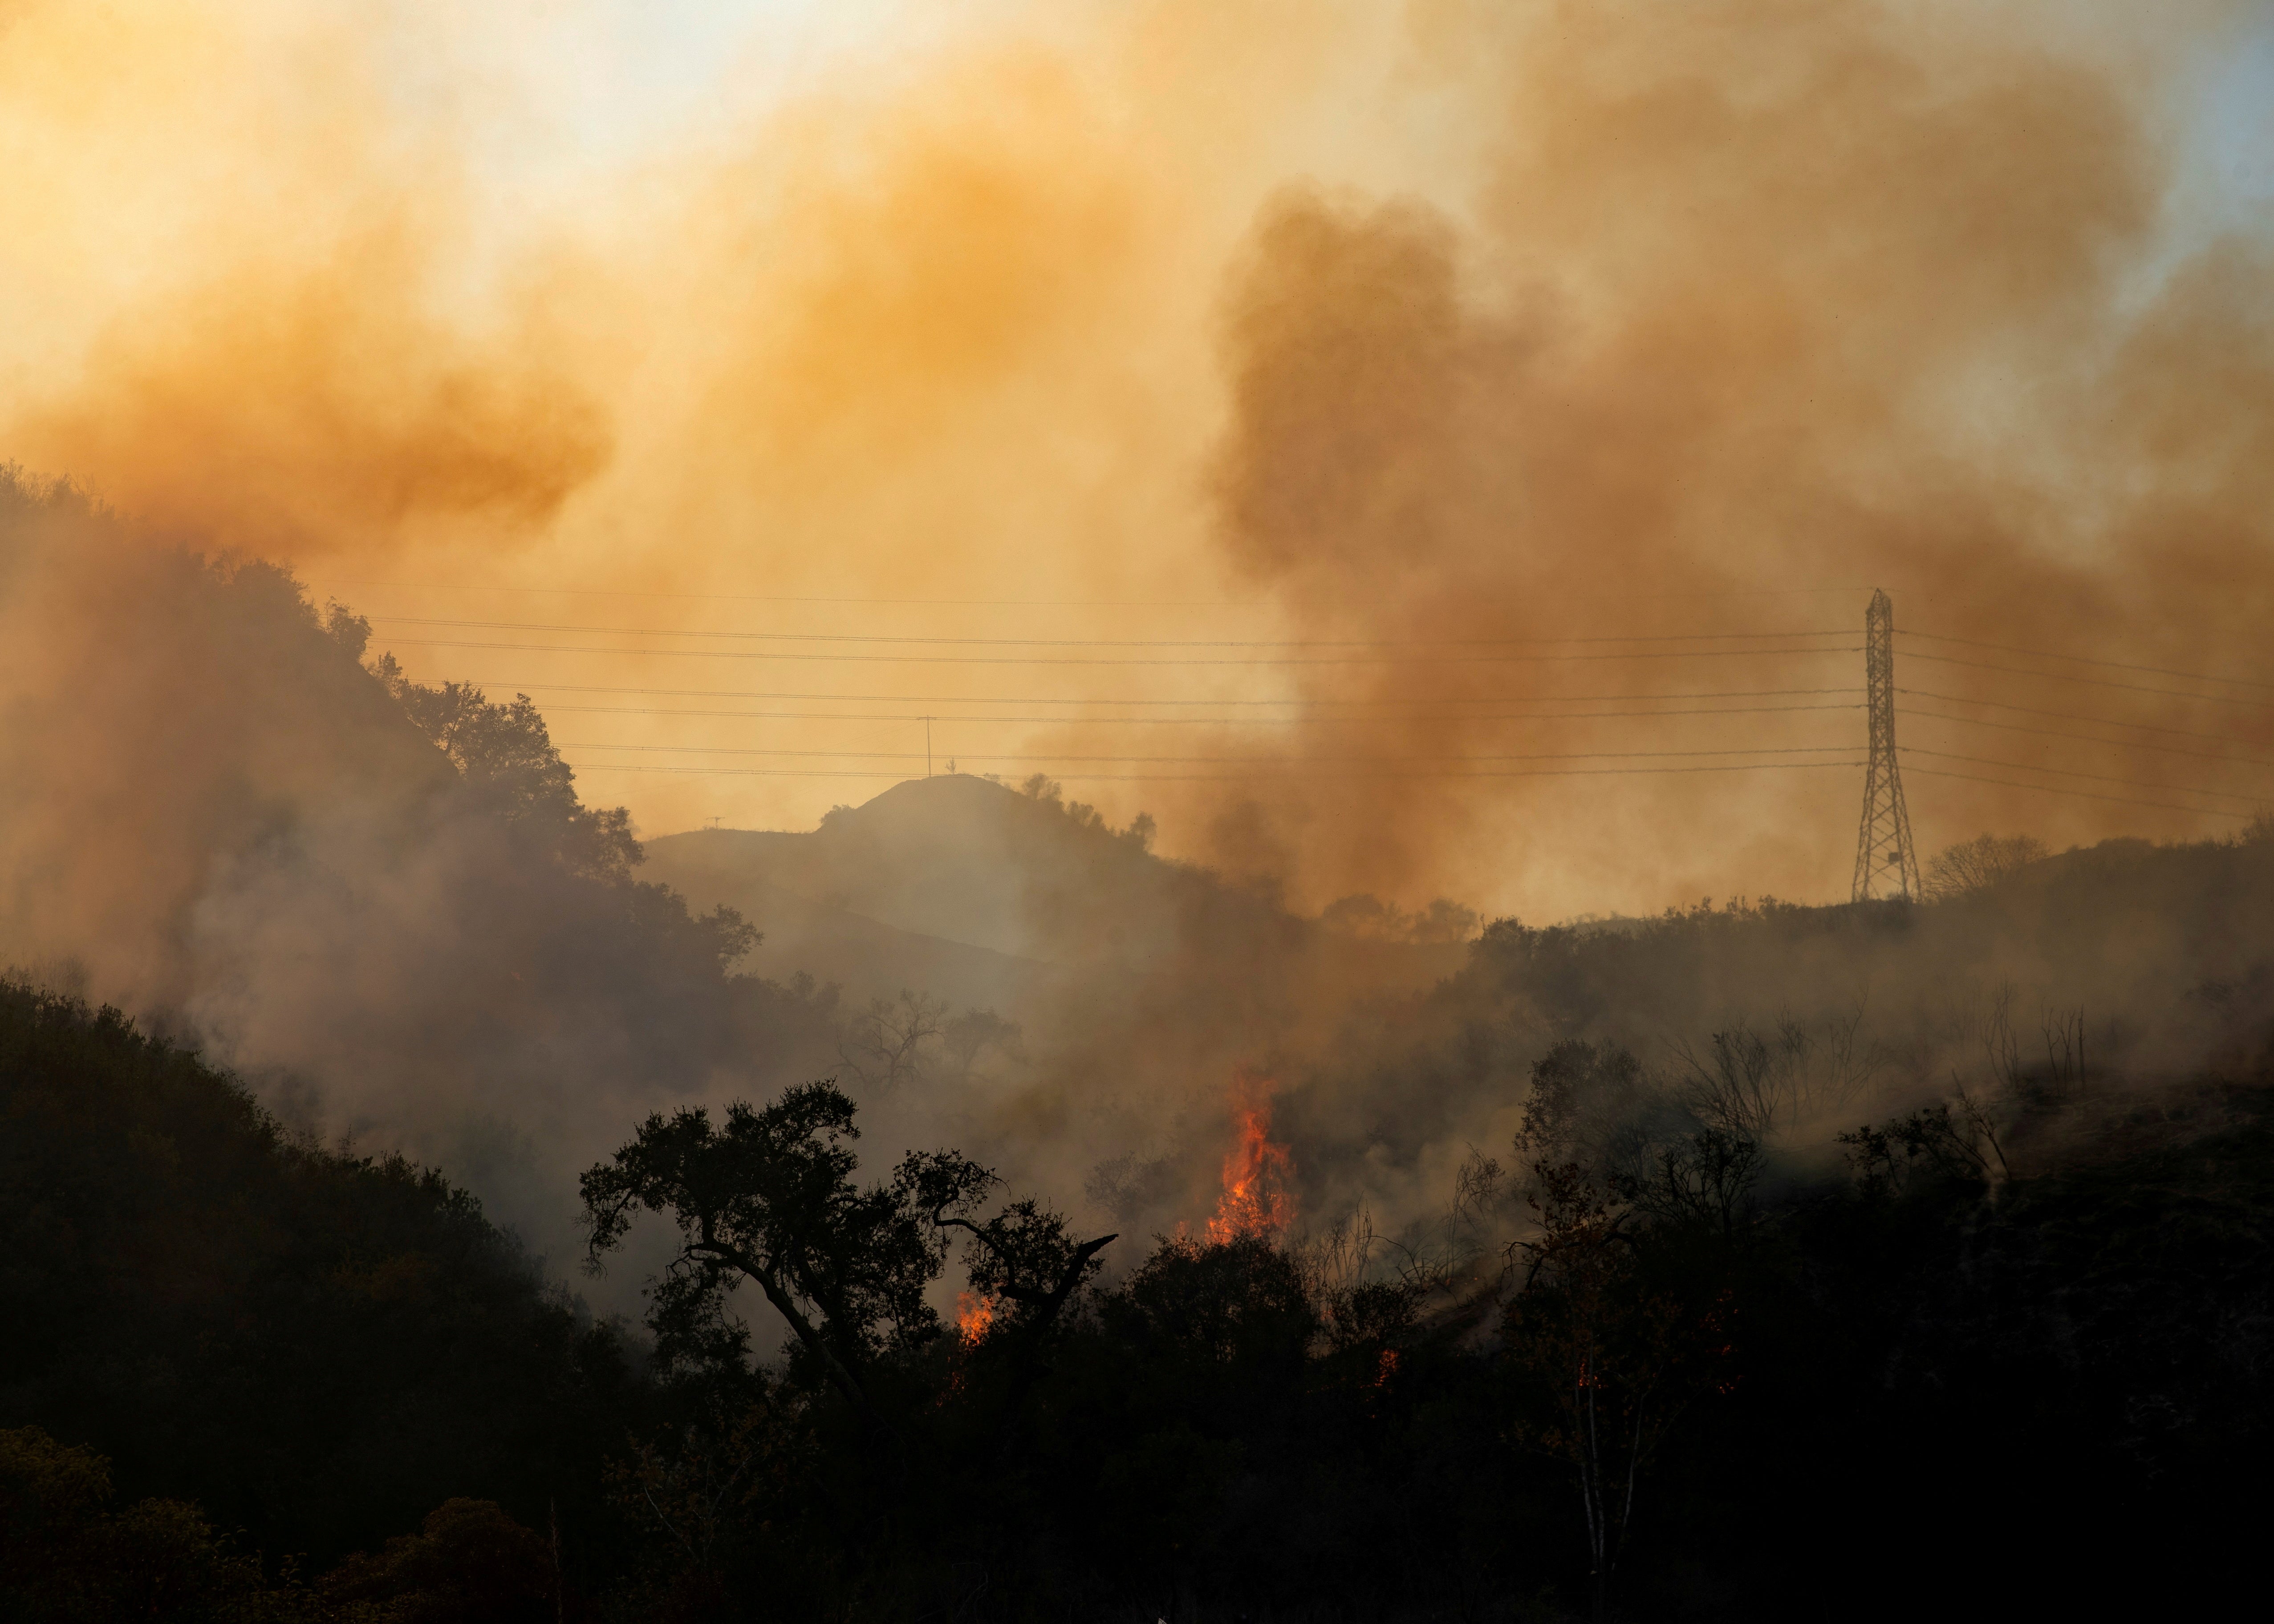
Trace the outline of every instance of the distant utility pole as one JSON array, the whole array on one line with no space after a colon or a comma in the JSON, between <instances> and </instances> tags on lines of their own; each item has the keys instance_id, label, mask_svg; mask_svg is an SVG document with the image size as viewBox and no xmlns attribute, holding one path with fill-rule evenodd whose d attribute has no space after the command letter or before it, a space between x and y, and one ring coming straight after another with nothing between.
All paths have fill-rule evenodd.
<instances>
[{"instance_id":1,"label":"distant utility pole","mask_svg":"<svg viewBox=\"0 0 2274 1624\"><path fill-rule=\"evenodd\" d=\"M1920 878L1897 759L1894 723L1894 631L1892 602L1884 590L1875 590L1866 613L1866 663L1869 756L1851 898L1858 902L1878 896L1897 896L1914 901L1921 895Z\"/></svg>"},{"instance_id":2,"label":"distant utility pole","mask_svg":"<svg viewBox=\"0 0 2274 1624\"><path fill-rule=\"evenodd\" d=\"M926 716L924 719L926 728L927 778L933 776L932 757L931 717Z\"/></svg>"}]
</instances>

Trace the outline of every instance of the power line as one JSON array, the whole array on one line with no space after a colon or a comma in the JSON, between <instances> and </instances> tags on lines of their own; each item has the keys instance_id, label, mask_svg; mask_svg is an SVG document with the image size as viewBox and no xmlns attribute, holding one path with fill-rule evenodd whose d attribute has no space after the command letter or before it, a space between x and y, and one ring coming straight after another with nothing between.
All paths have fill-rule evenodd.
<instances>
[{"instance_id":1,"label":"power line","mask_svg":"<svg viewBox=\"0 0 2274 1624\"><path fill-rule=\"evenodd\" d=\"M1353 778L1463 778L1492 779L1514 778L1683 774L1862 767L1862 761L1840 762L1740 763L1728 765L1632 768L1522 769L1465 772L1426 771L1418 773L1272 775L1284 781L1329 781ZM810 778L905 778L907 775L897 772L725 767L693 767L576 763L577 771L663 773L692 776L749 776ZM1130 774L1083 773L1058 775L1075 782L1253 782L1257 775Z\"/></svg>"},{"instance_id":2,"label":"power line","mask_svg":"<svg viewBox=\"0 0 2274 1624\"><path fill-rule=\"evenodd\" d=\"M1912 767L1914 775L2003 786L2127 805L2157 808L2195 815L2246 821L2252 816L2222 809L2187 806L2060 787L1988 778L1923 767Z\"/></svg>"},{"instance_id":3,"label":"power line","mask_svg":"<svg viewBox=\"0 0 2274 1624\"><path fill-rule=\"evenodd\" d=\"M1972 639L1906 630L1900 635L1999 651L2150 674L2164 674L2178 678L2254 687L2274 690L2274 681L2238 678L2094 658Z\"/></svg>"},{"instance_id":4,"label":"power line","mask_svg":"<svg viewBox=\"0 0 2274 1624\"><path fill-rule=\"evenodd\" d=\"M518 682L501 680L457 679L468 686L527 691L617 694L632 695L890 703L1141 706L1376 706L1415 703L1406 700L1285 698L1122 698L1095 696L1065 699L1029 695L885 695L768 691L660 689L606 685ZM1582 695L1445 696L1427 703L1570 703L1738 697L1812 696L1831 694L1859 694L1862 690L1851 686L1830 688L1692 691L1591 695Z\"/></svg>"},{"instance_id":5,"label":"power line","mask_svg":"<svg viewBox=\"0 0 2274 1624\"><path fill-rule=\"evenodd\" d=\"M628 628L569 624L455 620L399 616L372 616L377 622L458 629L505 629L629 636L672 636L799 643L1029 647L1180 649L1391 649L1458 647L1570 646L1609 643L1728 642L1818 638L1849 635L1843 629L1730 634L1682 634L1570 637L1442 638L1399 640L1010 638L947 635L836 634Z\"/></svg>"},{"instance_id":6,"label":"power line","mask_svg":"<svg viewBox=\"0 0 2274 1624\"><path fill-rule=\"evenodd\" d=\"M2015 763L1994 758L1979 758L1952 753L1901 747L1903 754L2072 778L2126 786L2176 791L2216 798L2241 800L2259 805L2270 804L2267 798L2187 786L2143 781Z\"/></svg>"},{"instance_id":7,"label":"power line","mask_svg":"<svg viewBox=\"0 0 2274 1624\"><path fill-rule=\"evenodd\" d=\"M1468 764L1532 761L1683 758L1719 756L1822 754L1852 749L1851 742L1816 747L1743 747L1722 749L1567 752L1520 754L1337 757L1325 756L1143 756L958 752L960 759L1028 763L1062 762L1098 764L1338 765L1394 765L1415 763ZM922 760L922 751L797 750L787 748L618 744L587 741L556 745L560 750L587 749L710 756Z\"/></svg>"},{"instance_id":8,"label":"power line","mask_svg":"<svg viewBox=\"0 0 2274 1624\"><path fill-rule=\"evenodd\" d=\"M1139 697L817 693L807 690L726 690L639 688L608 684L576 684L487 678L452 679L483 689L666 697L693 697L894 703L1133 707L1254 707L1350 710L1410 703L1404 700L1301 698ZM1430 703L1446 705L1572 704L1744 697L1804 697L1861 693L1854 687L1511 696L1446 695ZM1717 707L1699 710L1555 713L1410 712L1382 710L1372 716L1321 716L1308 719L1326 721L1584 719L1593 714L1608 718L1700 714L1745 714L1855 708L1843 706ZM1898 687L1900 695L2111 727L2225 743L2249 742L2225 735ZM548 712L793 719L869 719L865 713L800 713L547 704ZM2103 739L1906 709L1901 713L1928 719L2215 760L2252 759L2170 749L2136 741ZM1044 717L993 716L941 719L1103 723L1148 723L1156 720L1181 725L1255 725L1251 722L1208 717L1058 718Z\"/></svg>"},{"instance_id":9,"label":"power line","mask_svg":"<svg viewBox=\"0 0 2274 1624\"><path fill-rule=\"evenodd\" d=\"M2138 750L2241 765L2274 768L2274 760L2270 760L2183 749L2135 741L2112 741L2069 733L1999 723L1972 718L1944 716L1939 713L1900 707L1898 714L1946 723L2087 743L2119 750Z\"/></svg>"},{"instance_id":10,"label":"power line","mask_svg":"<svg viewBox=\"0 0 2274 1624\"><path fill-rule=\"evenodd\" d=\"M1982 670L2024 675L2037 679L2157 695L2164 697L2227 704L2263 710L2274 707L2274 701L2256 701L2218 695L2190 693L2057 673L2044 672L1928 654L1910 653L1906 658Z\"/></svg>"},{"instance_id":11,"label":"power line","mask_svg":"<svg viewBox=\"0 0 2274 1624\"><path fill-rule=\"evenodd\" d=\"M1666 658L1813 656L1852 652L1850 648L1667 648L1634 645L1785 643L1845 635L1823 631L1445 640L1002 638L722 631L381 616L382 623L442 629L488 629L895 649L1337 650L1328 657L1081 658L1032 654L1006 656L584 647L438 638L405 639L403 646L557 652L877 663L1158 665L1255 665L1554 664ZM1529 706L1525 710L1393 710L1399 700L1085 698L960 695L914 699L913 703L1096 709L1268 710L1294 715L1072 716L892 714L572 705L547 707L559 712L773 720L1125 725L1221 726L1512 721L1554 722L1850 710L1848 704L1662 708L1669 701L1728 698L1811 698L1851 688L1783 688L1524 697L1451 696L1434 703L1446 707ZM1026 765L1259 767L1263 774L1085 774L1099 780L1230 781L1238 777L1316 778L1320 768L1402 770L1363 775L1487 778L1746 771L1840 765L1825 762L1723 762L1709 767L1510 768L1512 763L1688 760L1712 756L1829 755L1846 746L1344 757L1003 754L968 758ZM2264 769L2273 762L1908 709L1902 713L1941 723ZM587 684L519 684L542 692L909 704L908 695L634 688ZM915 753L572 742L562 750L825 760L914 760ZM2253 796L1908 747L1902 756L2252 803ZM2052 651L1907 630L1915 638L2101 668L2273 689L2274 683L2058 654ZM2080 723L2089 726L2239 744L2222 735L1904 688L1913 697ZM1912 656L1933 663L2173 698L2240 705L2255 702L1930 654ZM772 776L897 776L802 769L581 762L584 771ZM1917 767L1927 775L2202 815L2239 816L2202 808ZM1360 650L1585 649L1623 644L1619 652L1440 654L1426 658L1367 658ZM1537 709L1631 702L1660 706L1641 712ZM643 597L727 598L730 595L636 594Z\"/></svg>"},{"instance_id":12,"label":"power line","mask_svg":"<svg viewBox=\"0 0 2274 1624\"><path fill-rule=\"evenodd\" d=\"M649 591L634 590L571 587L487 586L467 583L432 583L342 581L311 581L310 586L532 595L565 595L630 598L808 605L837 605L892 606L1032 607L1178 607L1252 609L1269 606L1264 600L1012 599L772 595Z\"/></svg>"},{"instance_id":13,"label":"power line","mask_svg":"<svg viewBox=\"0 0 2274 1624\"><path fill-rule=\"evenodd\" d=\"M1502 654L1408 658L1349 656L1327 657L1157 658L1115 657L1086 659L1053 656L985 656L907 654L806 653L731 650L635 649L428 639L399 639L394 646L576 653L644 658L689 658L802 662L1068 665L1221 666L1428 665L1585 662L1715 658L1756 658L1852 653L1855 648L1760 650L1704 650L1553 655Z\"/></svg>"},{"instance_id":14,"label":"power line","mask_svg":"<svg viewBox=\"0 0 2274 1624\"><path fill-rule=\"evenodd\" d=\"M310 587L487 593L530 596L578 596L667 600L899 606L1026 607L1176 607L1258 609L1274 606L1270 600L1127 599L1028 599L809 596L658 591L614 588L514 586L462 583L357 581L339 578L310 581ZM1739 588L1712 591L1622 594L1615 598L1590 601L1700 601L1737 598L1825 595L1871 590L1863 585L1825 585L1810 587Z\"/></svg>"},{"instance_id":15,"label":"power line","mask_svg":"<svg viewBox=\"0 0 2274 1624\"><path fill-rule=\"evenodd\" d=\"M2121 727L2174 736L2230 743L2248 742L2227 735L2177 729L2153 725L2018 706L2007 702L1998 702L1898 688L1897 693L1909 696L2009 710L2018 713L2114 727ZM2107 741L2119 745L2128 743L2123 741Z\"/></svg>"},{"instance_id":16,"label":"power line","mask_svg":"<svg viewBox=\"0 0 2274 1624\"><path fill-rule=\"evenodd\" d=\"M1871 591L1873 587L1864 584L1850 584L1770 589L1761 588L1741 588L1715 591L1619 594L1613 598L1593 600L1619 602L1677 600L1687 602L1734 598L1821 595Z\"/></svg>"},{"instance_id":17,"label":"power line","mask_svg":"<svg viewBox=\"0 0 2274 1624\"><path fill-rule=\"evenodd\" d=\"M1804 713L1861 709L1857 704L1849 703L1558 713L1519 712L1395 713L1374 716L1325 716L1308 718L1136 717L1084 717L991 714L966 716L930 713L900 713L736 710L574 705L547 706L546 715L600 714L741 719L915 722L927 714L942 722L1048 724L1086 727L1112 726L1191 726L1217 727L1326 726L1370 726L1404 722L1585 721L1604 719Z\"/></svg>"}]
</instances>

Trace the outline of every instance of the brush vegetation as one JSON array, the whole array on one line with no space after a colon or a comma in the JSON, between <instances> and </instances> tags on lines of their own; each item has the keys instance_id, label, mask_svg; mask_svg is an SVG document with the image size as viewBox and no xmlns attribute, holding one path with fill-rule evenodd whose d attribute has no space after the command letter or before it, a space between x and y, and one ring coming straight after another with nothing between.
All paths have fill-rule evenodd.
<instances>
[{"instance_id":1,"label":"brush vegetation","mask_svg":"<svg viewBox=\"0 0 2274 1624\"><path fill-rule=\"evenodd\" d=\"M1801 1615L1901 1552L1931 1548L1994 1589L2071 1570L2174 1595L2231 1562L2251 1532L2239 1484L2268 1443L2266 1268L2274 1222L2274 1096L2255 1075L2204 1079L2150 1096L2024 1074L2009 1091L1854 1126L1840 1170L1766 1189L1759 1140L1703 1121L1606 1157L1588 1118L1638 1079L1630 1056L1573 1040L1533 1068L1515 1139L1463 1174L1469 1209L1517 1199L1534 1220L1504 1254L1366 1268L1364 1237L1130 1240L1117 1278L1095 1274L1099 1247L957 1156L922 1157L863 1185L851 1102L822 1086L716 1124L693 1115L652 1120L587 1179L601 1250L643 1203L678 1218L684 1243L644 1328L596 1324L436 1173L297 1142L226 1076L108 1011L15 986L0 994L0 1221L9 1333L0 1371L0 1593L13 1618L1481 1618L1609 1609L1637 1618ZM800 1318L784 1361L752 1346L734 1282L785 1293ZM975 1340L942 1325L922 1293L951 1272L1002 1307ZM1961 1548L1988 1527L2006 1556L1984 1573ZM1780 928L1715 917L1683 933Z\"/></svg>"}]
</instances>

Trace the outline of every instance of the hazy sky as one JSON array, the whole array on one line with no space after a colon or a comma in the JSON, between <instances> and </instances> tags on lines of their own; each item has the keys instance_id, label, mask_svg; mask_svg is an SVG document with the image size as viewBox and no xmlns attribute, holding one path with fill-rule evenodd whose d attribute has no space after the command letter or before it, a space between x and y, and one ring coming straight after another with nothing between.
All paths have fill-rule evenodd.
<instances>
[{"instance_id":1,"label":"hazy sky","mask_svg":"<svg viewBox=\"0 0 2274 1624\"><path fill-rule=\"evenodd\" d=\"M12 2L0 27L0 454L205 543L288 556L318 588L369 613L415 674L531 688L598 800L626 801L651 833L701 823L797 826L922 766L922 714L938 760L1015 778L1043 767L1118 821L1149 807L1171 850L1292 875L1306 902L1364 884L1417 903L1438 890L1536 916L1745 891L1844 894L1857 783L1848 771L1404 785L1422 824L1367 790L1252 778L1257 764L1629 752L1765 741L1751 721L1504 733L1297 727L1286 702L1385 703L1389 678L1201 649L1221 640L1644 635L1853 627L1860 591L1760 599L1703 591L1888 585L1905 624L1978 635L1980 552L2074 572L2140 552L2156 524L2226 537L2225 613L2255 600L2264 535L2205 517L2203 479L2246 512L2245 475L2172 470L2168 390L2116 452L2073 419L2074 357L2136 369L2213 317L2187 315L2274 221L2274 5L1489 5L1462 0L919 5L543 0L464 5ZM1291 187L1310 189L1334 263L1434 266L1439 227L1464 327L1434 391L1460 398L1465 462L1439 470L1421 544L1386 517L1352 530L1347 568L1290 559L1225 516L1267 508L1291 419L1254 417L1330 339L1234 322L1239 297L1344 320L1256 235ZM2059 758L2059 797L1915 783L1922 846L2023 823L2053 841L2233 828L2143 803L2155 762ZM1395 687L1397 704L1771 687L1705 659ZM1789 480L1756 437L1807 432L1817 366L1861 439ZM1859 293L1783 364L1758 293L1790 280L1795 312ZM1690 85L1722 101L1708 169L1677 125ZM1722 423L1677 455L1645 417L1674 402ZM1871 297L1828 244L1920 267ZM1946 747L2022 770L2053 747L2014 734ZM1910 487L1977 465L1909 515L1890 512L1896 447ZM1503 435L1541 446L1594 426L1520 473L1488 466ZM1412 447L1377 422L1331 442L1409 460ZM2046 601L2127 602L2118 564L2097 589L2044 588ZM2250 666L2255 647L2210 630L2196 660ZM1404 198L1434 212L1419 237L1369 209ZM1853 742L1845 712L1773 748ZM804 644L654 635L687 629L798 634ZM1963 444L1916 414L1929 397L1968 419ZM1916 206L1851 207L1861 191L1901 185ZM1848 333L1884 327L1884 351L1847 357ZM2221 748L2259 743L2259 722L2227 720ZM1552 619L1516 582L1560 581ZM1667 342L1679 321L1739 347ZM1953 172L1889 177L1888 154Z\"/></svg>"}]
</instances>

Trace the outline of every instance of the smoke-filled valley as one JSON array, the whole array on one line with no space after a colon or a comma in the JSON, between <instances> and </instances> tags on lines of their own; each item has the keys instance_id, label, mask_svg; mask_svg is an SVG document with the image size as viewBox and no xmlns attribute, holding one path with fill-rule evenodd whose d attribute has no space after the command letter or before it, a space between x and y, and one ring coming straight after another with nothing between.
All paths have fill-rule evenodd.
<instances>
[{"instance_id":1,"label":"smoke-filled valley","mask_svg":"<svg viewBox=\"0 0 2274 1624\"><path fill-rule=\"evenodd\" d=\"M639 843L621 812L584 806L531 706L410 681L351 612L317 609L279 569L151 550L68 492L16 485L7 521L8 596L21 626L100 625L11 673L9 1230L18 1305L49 1328L11 1355L18 1507L105 1452L129 1488L181 1495L328 1569L312 1590L211 1535L153 1546L148 1511L18 1512L12 1592L36 1611L83 1553L200 1605L350 1618L358 1605L629 1609L628 1616L809 1616L860 1596L893 1613L969 1606L1457 1613L1465 1593L1583 1596L1568 1436L1522 1415L1525 1369L1567 1357L1615 1360L1606 1400L1668 1447L1640 1462L1642 1432L1584 1470L1634 1466L1682 1528L1637 1542L1618 1605L1646 1613L1806 1609L1833 1557L1755 1574L1691 1494L1714 1451L1761 1449L1776 1470L1854 1471L1788 1404L1893 1416L1955 1382L1965 1440L2059 1436L2062 1469L2090 1472L2097 1508L2029 1512L2037 1538L2148 1514L2128 1486L2231 1458L2233 1402L2255 1393L2274 943L2274 840L2112 841L2054 855L2028 838L1969 841L1931 863L1931 899L1817 906L1744 898L1547 928L1354 898L1305 918L1273 890L1155 855L1150 819L1118 829L1046 780L915 779L799 834L711 830ZM772 1294L692 1265L644 1204L719 1225L713 1172L610 1186L738 1101L773 1101L775 1158L843 1143L852 1183L937 1177L941 1147L972 1178L894 1196L910 1246L865 1312L823 1274ZM976 1507L841 1567L832 1527L907 1473L997 1494L1060 1490L1117 1522L1104 1549L1053 1512ZM1386 1545L1316 1594L1302 1568L1354 1517ZM1841 1291L1892 1294L1851 1346L1815 1323ZM1935 1467L1909 1459L1856 1494L1926 1493ZM960 1266L921 1229L934 1217L978 1226ZM2002 1413L2010 1380L2041 1389L2026 1417Z\"/></svg>"},{"instance_id":2,"label":"smoke-filled valley","mask_svg":"<svg viewBox=\"0 0 2274 1624\"><path fill-rule=\"evenodd\" d=\"M1 12L0 361L0 1616L40 1620L490 1621L1713 1620L2205 1604L2246 1569L2274 1364L2274 799L2262 622L2274 597L2271 31L2252 5L2183 4L2157 23L2034 4L998 5L329 7L245 0L94 11L35 0Z\"/></svg>"}]
</instances>

